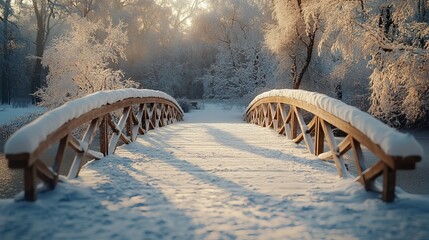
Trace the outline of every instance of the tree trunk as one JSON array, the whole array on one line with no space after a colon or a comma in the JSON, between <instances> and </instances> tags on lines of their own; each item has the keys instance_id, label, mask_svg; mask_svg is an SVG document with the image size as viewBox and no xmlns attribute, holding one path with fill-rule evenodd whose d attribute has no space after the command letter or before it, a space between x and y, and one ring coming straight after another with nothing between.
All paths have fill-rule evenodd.
<instances>
[{"instance_id":1,"label":"tree trunk","mask_svg":"<svg viewBox=\"0 0 429 240\"><path fill-rule=\"evenodd\" d=\"M300 86L304 75L308 68L310 64L312 57L315 38L316 33L318 29L316 25L314 25L311 31L306 31L306 35L307 39L300 38L301 42L306 46L306 53L305 57L304 62L298 72L298 66L297 57L294 53L291 57L293 62L291 68L292 77L293 81L293 89L299 89ZM297 4L301 15L301 20L304 21L301 4L301 0L297 0Z\"/></svg>"},{"instance_id":2,"label":"tree trunk","mask_svg":"<svg viewBox=\"0 0 429 240\"><path fill-rule=\"evenodd\" d=\"M4 104L10 104L10 94L11 90L10 83L10 76L9 71L10 61L9 57L10 53L9 42L10 36L9 25L8 20L9 22L10 8L10 0L6 0L5 3L3 15L4 27L3 31L4 37L3 49L4 53L3 58L2 75L2 97L1 102Z\"/></svg>"},{"instance_id":3,"label":"tree trunk","mask_svg":"<svg viewBox=\"0 0 429 240\"><path fill-rule=\"evenodd\" d=\"M295 60L293 68L295 69L295 76L293 76L293 88L295 89L299 89L301 83L304 75L308 68L310 64L312 57L314 42L316 30L313 31L315 32L308 33L308 38L309 42L307 43L304 42L306 46L306 56L304 62L299 71L298 73L296 70L297 66L296 65L296 58Z\"/></svg>"},{"instance_id":4,"label":"tree trunk","mask_svg":"<svg viewBox=\"0 0 429 240\"><path fill-rule=\"evenodd\" d=\"M35 53L36 60L33 68L32 81L32 89L31 89L33 93L42 87L42 73L43 67L41 61L44 52L44 48L46 37L46 27L50 26L45 26L47 18L48 18L46 8L46 3L42 0L41 5L39 10L38 0L33 0L33 5L37 23L36 49L36 55ZM33 101L37 101L35 98Z\"/></svg>"}]
</instances>

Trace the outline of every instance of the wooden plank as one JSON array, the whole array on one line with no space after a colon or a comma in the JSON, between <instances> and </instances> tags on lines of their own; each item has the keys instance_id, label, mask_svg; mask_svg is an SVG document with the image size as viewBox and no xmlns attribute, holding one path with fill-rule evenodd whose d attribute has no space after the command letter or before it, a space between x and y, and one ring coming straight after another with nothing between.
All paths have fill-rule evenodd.
<instances>
[{"instance_id":1,"label":"wooden plank","mask_svg":"<svg viewBox=\"0 0 429 240\"><path fill-rule=\"evenodd\" d=\"M114 124L115 126L114 132L111 137L109 142L108 153L109 155L114 153L114 152L116 149L119 138L121 137L121 139L124 138L127 140L127 139L122 132L124 128L130 112L130 107L126 107L124 108L123 109L122 114L119 120L118 124ZM130 141L128 139L128 141L124 141L126 142Z\"/></svg>"},{"instance_id":2,"label":"wooden plank","mask_svg":"<svg viewBox=\"0 0 429 240\"><path fill-rule=\"evenodd\" d=\"M314 151L316 156L318 156L324 152L324 134L319 117L317 116L316 115L314 119L315 121L315 147Z\"/></svg>"},{"instance_id":3,"label":"wooden plank","mask_svg":"<svg viewBox=\"0 0 429 240\"><path fill-rule=\"evenodd\" d=\"M149 129L149 125L148 121L149 117L149 111L147 105L148 104L144 104L143 114L142 121L142 127L145 131L146 133Z\"/></svg>"},{"instance_id":4,"label":"wooden plank","mask_svg":"<svg viewBox=\"0 0 429 240\"><path fill-rule=\"evenodd\" d=\"M8 159L8 167L12 169L17 169L21 168L21 169L25 168L29 166L29 160L31 156L30 155L32 154L28 153L23 153L19 154L6 154L6 159Z\"/></svg>"},{"instance_id":5,"label":"wooden plank","mask_svg":"<svg viewBox=\"0 0 429 240\"><path fill-rule=\"evenodd\" d=\"M37 199L36 179L36 169L34 165L32 165L30 166L25 168L24 171L24 191L25 191L24 195L24 199L27 201L36 201Z\"/></svg>"},{"instance_id":6,"label":"wooden plank","mask_svg":"<svg viewBox=\"0 0 429 240\"><path fill-rule=\"evenodd\" d=\"M99 138L100 152L105 156L109 155L108 154L108 138L109 140L108 131L108 127L107 129L108 123L108 119L110 116L110 114L103 115L101 123L99 127Z\"/></svg>"},{"instance_id":7,"label":"wooden plank","mask_svg":"<svg viewBox=\"0 0 429 240\"><path fill-rule=\"evenodd\" d=\"M384 168L385 163L381 160L378 161L378 162L364 171L362 175L355 180L364 184L368 184L368 185L381 175Z\"/></svg>"},{"instance_id":8,"label":"wooden plank","mask_svg":"<svg viewBox=\"0 0 429 240\"><path fill-rule=\"evenodd\" d=\"M291 107L289 111L291 112L290 127L290 139L295 139L297 136L297 120L294 109Z\"/></svg>"},{"instance_id":9,"label":"wooden plank","mask_svg":"<svg viewBox=\"0 0 429 240\"><path fill-rule=\"evenodd\" d=\"M144 109L144 104L140 104L139 107L137 115L136 116L133 112L132 114L134 119L135 119L133 128L132 130L131 141L135 141L137 137L138 133L143 134L145 133L142 128L142 120Z\"/></svg>"},{"instance_id":10,"label":"wooden plank","mask_svg":"<svg viewBox=\"0 0 429 240\"><path fill-rule=\"evenodd\" d=\"M350 144L352 148L353 156L356 165L358 176L360 176L362 180L362 182L361 182L364 186L366 190L369 190L370 189L369 182L365 179L365 175L363 175L364 171L366 171L367 168L364 156L359 142L352 138L351 139Z\"/></svg>"},{"instance_id":11,"label":"wooden plank","mask_svg":"<svg viewBox=\"0 0 429 240\"><path fill-rule=\"evenodd\" d=\"M275 116L273 114L273 103L269 103L267 106L267 112L268 110L267 114L268 118L267 127L272 128L274 128L273 123L274 125L274 118Z\"/></svg>"},{"instance_id":12,"label":"wooden plank","mask_svg":"<svg viewBox=\"0 0 429 240\"><path fill-rule=\"evenodd\" d=\"M69 180L71 178L75 178L77 177L80 170L81 165L83 157L85 156L84 152L80 152L82 153L77 153L74 158L71 166L69 170L67 178L68 176Z\"/></svg>"},{"instance_id":13,"label":"wooden plank","mask_svg":"<svg viewBox=\"0 0 429 240\"><path fill-rule=\"evenodd\" d=\"M61 139L58 147L54 162L52 168L56 175L55 180L55 184L57 184L58 180L58 178L65 153L65 150L67 146L69 138L70 135L67 135L67 136Z\"/></svg>"},{"instance_id":14,"label":"wooden plank","mask_svg":"<svg viewBox=\"0 0 429 240\"><path fill-rule=\"evenodd\" d=\"M55 188L56 184L57 175L42 162L42 161L39 160L35 162L35 165L38 178L42 180L49 189L51 189Z\"/></svg>"},{"instance_id":15,"label":"wooden plank","mask_svg":"<svg viewBox=\"0 0 429 240\"><path fill-rule=\"evenodd\" d=\"M262 105L262 108L263 112L262 110L263 116L262 125L260 126L265 127L268 125L268 118L267 114L268 116L267 104L263 104L265 105Z\"/></svg>"},{"instance_id":16,"label":"wooden plank","mask_svg":"<svg viewBox=\"0 0 429 240\"><path fill-rule=\"evenodd\" d=\"M301 130L301 134L303 135L303 138L306 145L308 151L312 154L314 154L314 144L312 139L309 133L308 132L309 128L308 127L304 120L300 109L294 106L293 108L298 121L299 126Z\"/></svg>"},{"instance_id":17,"label":"wooden plank","mask_svg":"<svg viewBox=\"0 0 429 240\"><path fill-rule=\"evenodd\" d=\"M297 144L301 143L304 139L304 134L301 132L296 138L292 139L293 142Z\"/></svg>"},{"instance_id":18,"label":"wooden plank","mask_svg":"<svg viewBox=\"0 0 429 240\"><path fill-rule=\"evenodd\" d=\"M386 164L385 163L383 170L383 190L382 197L383 201L387 202L391 202L394 200L395 196L396 175L396 170L391 168Z\"/></svg>"},{"instance_id":19,"label":"wooden plank","mask_svg":"<svg viewBox=\"0 0 429 240\"><path fill-rule=\"evenodd\" d=\"M407 157L393 157L395 161L396 165L395 164L396 169L407 170L412 170L416 168L416 163L422 160L421 159L419 156L409 156Z\"/></svg>"},{"instance_id":20,"label":"wooden plank","mask_svg":"<svg viewBox=\"0 0 429 240\"><path fill-rule=\"evenodd\" d=\"M285 131L285 135L290 139L292 139L291 122L291 120L293 116L293 112L289 106L289 110L288 113L284 122Z\"/></svg>"},{"instance_id":21,"label":"wooden plank","mask_svg":"<svg viewBox=\"0 0 429 240\"><path fill-rule=\"evenodd\" d=\"M304 133L302 129L301 132L295 139L292 139L292 141L298 144L299 143L304 140L305 140L304 135L305 134L307 134L307 136L310 140L311 139L311 135L310 135L313 130L314 132L315 126L315 122L316 124L315 118L317 117L313 117L313 118L306 126L306 130ZM304 120L301 121L305 124ZM314 152L310 151L308 152L312 153ZM313 142L312 139L311 142Z\"/></svg>"},{"instance_id":22,"label":"wooden plank","mask_svg":"<svg viewBox=\"0 0 429 240\"><path fill-rule=\"evenodd\" d=\"M156 105L152 104L152 105L153 106L148 108L149 112L148 111L149 115L149 127L148 131L149 130L155 129L156 122L155 124L156 118Z\"/></svg>"},{"instance_id":23,"label":"wooden plank","mask_svg":"<svg viewBox=\"0 0 429 240\"><path fill-rule=\"evenodd\" d=\"M359 175L360 177L367 168L365 158L364 156L359 142L352 138L351 143L353 155L356 165L356 167Z\"/></svg>"},{"instance_id":24,"label":"wooden plank","mask_svg":"<svg viewBox=\"0 0 429 240\"><path fill-rule=\"evenodd\" d=\"M126 120L124 128L125 132L125 134L122 130L122 132L125 136L129 136L130 141L132 138L132 133L134 124L133 117L135 117L134 114L133 107L131 106L130 105L129 110L130 108L128 116Z\"/></svg>"},{"instance_id":25,"label":"wooden plank","mask_svg":"<svg viewBox=\"0 0 429 240\"><path fill-rule=\"evenodd\" d=\"M76 152L79 153L83 153L84 151L81 144L81 141L77 139L74 136L70 136L68 143L68 144L71 148L72 149Z\"/></svg>"},{"instance_id":26,"label":"wooden plank","mask_svg":"<svg viewBox=\"0 0 429 240\"><path fill-rule=\"evenodd\" d=\"M338 152L341 156L348 152L351 149L352 145L351 146L352 139L351 141L352 137L349 135L348 135L338 144L338 148L337 150Z\"/></svg>"},{"instance_id":27,"label":"wooden plank","mask_svg":"<svg viewBox=\"0 0 429 240\"><path fill-rule=\"evenodd\" d=\"M83 137L79 142L79 147L81 151L78 152L74 158L68 174L68 178L74 178L78 176L82 163L82 161L84 157L86 152L87 152L92 141L96 131L98 129L100 122L100 118L97 118L92 120L88 128ZM70 138L74 140L74 137Z\"/></svg>"}]
</instances>

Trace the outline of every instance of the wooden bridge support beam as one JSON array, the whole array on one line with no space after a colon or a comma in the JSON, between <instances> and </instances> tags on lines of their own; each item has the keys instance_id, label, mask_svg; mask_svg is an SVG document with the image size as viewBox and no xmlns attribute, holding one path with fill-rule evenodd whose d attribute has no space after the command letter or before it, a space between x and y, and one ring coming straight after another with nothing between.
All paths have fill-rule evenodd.
<instances>
[{"instance_id":1,"label":"wooden bridge support beam","mask_svg":"<svg viewBox=\"0 0 429 240\"><path fill-rule=\"evenodd\" d=\"M395 196L396 176L396 171L390 167L386 164L384 165L383 174L383 191L382 195L383 201L387 202L391 202L394 200Z\"/></svg>"},{"instance_id":2,"label":"wooden bridge support beam","mask_svg":"<svg viewBox=\"0 0 429 240\"><path fill-rule=\"evenodd\" d=\"M24 169L24 199L27 201L35 201L37 200L36 177L36 167L33 165L30 166Z\"/></svg>"},{"instance_id":3,"label":"wooden bridge support beam","mask_svg":"<svg viewBox=\"0 0 429 240\"><path fill-rule=\"evenodd\" d=\"M102 119L101 123L99 127L99 136L100 152L105 156L109 155L108 154L108 119L110 115L107 114L103 116Z\"/></svg>"}]
</instances>

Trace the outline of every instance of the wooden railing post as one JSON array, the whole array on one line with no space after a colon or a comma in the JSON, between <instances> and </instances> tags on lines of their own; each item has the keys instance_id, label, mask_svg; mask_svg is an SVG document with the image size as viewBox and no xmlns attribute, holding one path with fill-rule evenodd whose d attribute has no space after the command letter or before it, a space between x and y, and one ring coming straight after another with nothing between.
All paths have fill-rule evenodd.
<instances>
[{"instance_id":1,"label":"wooden railing post","mask_svg":"<svg viewBox=\"0 0 429 240\"><path fill-rule=\"evenodd\" d=\"M132 136L133 136L133 132L132 132L134 124L133 117L133 110L134 109L130 108L130 112L126 121L125 128L127 136L129 136L130 140L133 141Z\"/></svg>"},{"instance_id":2,"label":"wooden railing post","mask_svg":"<svg viewBox=\"0 0 429 240\"><path fill-rule=\"evenodd\" d=\"M396 175L396 170L391 168L386 164L384 164L383 175L383 191L382 195L383 201L387 202L391 202L394 200L395 196Z\"/></svg>"},{"instance_id":3,"label":"wooden railing post","mask_svg":"<svg viewBox=\"0 0 429 240\"><path fill-rule=\"evenodd\" d=\"M316 157L324 152L324 134L319 117L316 117L315 121L315 148L314 150L315 152Z\"/></svg>"},{"instance_id":4,"label":"wooden railing post","mask_svg":"<svg viewBox=\"0 0 429 240\"><path fill-rule=\"evenodd\" d=\"M291 117L290 122L291 130L291 134L290 139L295 139L297 136L297 119L294 111L292 107L288 110L291 111Z\"/></svg>"},{"instance_id":5,"label":"wooden railing post","mask_svg":"<svg viewBox=\"0 0 429 240\"><path fill-rule=\"evenodd\" d=\"M30 166L24 169L24 190L25 188L24 199L27 201L35 201L37 200L36 177L36 167L33 165Z\"/></svg>"},{"instance_id":6,"label":"wooden railing post","mask_svg":"<svg viewBox=\"0 0 429 240\"><path fill-rule=\"evenodd\" d=\"M107 114L102 117L102 121L99 127L99 136L100 152L105 156L109 155L108 154L108 120L109 114Z\"/></svg>"}]
</instances>

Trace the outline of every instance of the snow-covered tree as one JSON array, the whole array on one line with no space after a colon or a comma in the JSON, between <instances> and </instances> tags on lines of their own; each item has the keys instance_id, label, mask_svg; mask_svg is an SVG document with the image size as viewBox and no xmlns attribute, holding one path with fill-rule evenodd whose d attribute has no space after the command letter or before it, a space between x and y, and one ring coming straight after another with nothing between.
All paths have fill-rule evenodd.
<instances>
[{"instance_id":1,"label":"snow-covered tree","mask_svg":"<svg viewBox=\"0 0 429 240\"><path fill-rule=\"evenodd\" d=\"M266 45L277 55L280 60L280 66L284 72L284 70L289 69L291 76L292 88L296 89L300 88L301 82L311 63L314 53L314 47L316 39L316 34L319 29L319 14L313 11L311 15L304 16L305 7L313 2L313 0L275 0L273 10L276 23L270 25L266 35Z\"/></svg>"},{"instance_id":2,"label":"snow-covered tree","mask_svg":"<svg viewBox=\"0 0 429 240\"><path fill-rule=\"evenodd\" d=\"M368 66L372 71L370 76L371 102L370 112L377 117L395 126L402 126L419 120L429 113L429 18L427 13L429 8L428 1L402 0L387 0L345 1L327 0L308 5L304 14L308 17L318 13L324 21L324 30L319 46L320 51L327 50L333 52L339 52L345 60L352 61L360 60L364 58L368 59Z\"/></svg>"},{"instance_id":3,"label":"snow-covered tree","mask_svg":"<svg viewBox=\"0 0 429 240\"><path fill-rule=\"evenodd\" d=\"M263 43L263 27L267 19L271 19L265 11L269 8L261 1L214 1L215 6L211 12L199 19L200 29L204 29L207 40L216 45L218 52L216 56L216 62L211 66L206 75L202 78L205 83L205 97L212 98L239 98L254 93L257 88L262 88L266 87L268 81L272 81L273 77L273 72L274 60L262 43Z\"/></svg>"},{"instance_id":4,"label":"snow-covered tree","mask_svg":"<svg viewBox=\"0 0 429 240\"><path fill-rule=\"evenodd\" d=\"M121 22L114 27L111 23L106 25L101 22L92 22L84 18L73 15L66 20L71 29L69 33L54 40L52 45L46 50L42 61L43 65L49 68L49 73L47 77L47 86L38 90L35 94L42 99L41 105L52 107L58 106L71 99L77 98L97 91L121 88L125 87L136 86L135 82L128 80L124 80L122 71L113 69L111 64L116 64L120 58L125 59L124 49L128 41L125 29L125 24Z\"/></svg>"}]
</instances>

